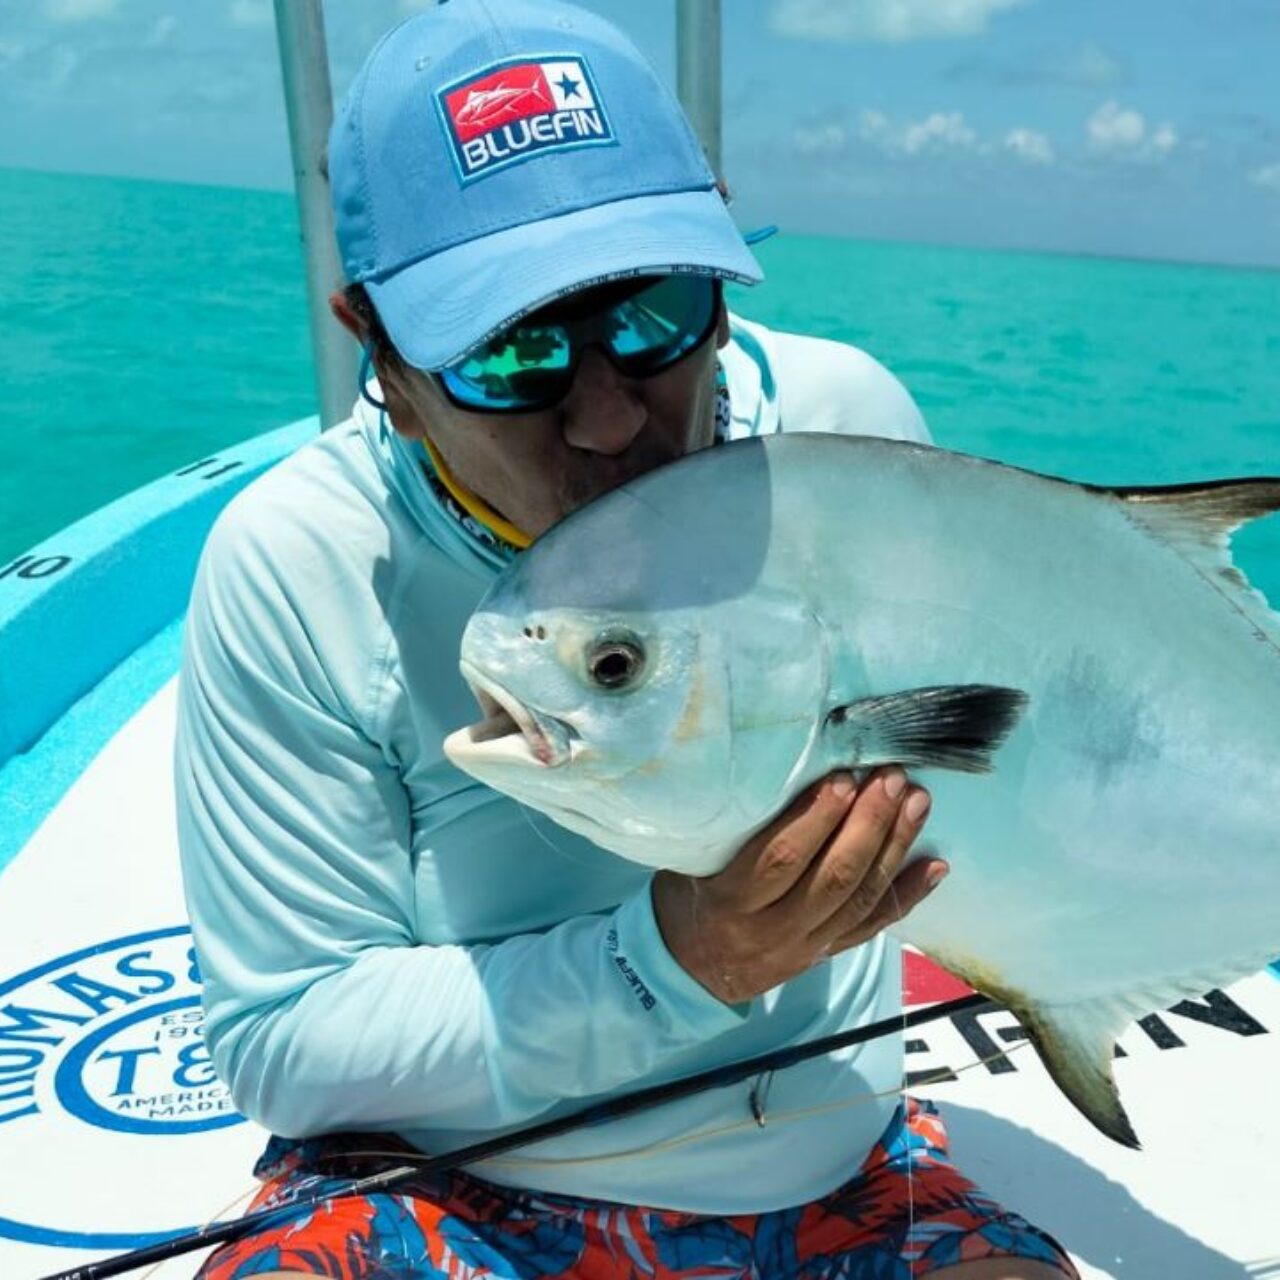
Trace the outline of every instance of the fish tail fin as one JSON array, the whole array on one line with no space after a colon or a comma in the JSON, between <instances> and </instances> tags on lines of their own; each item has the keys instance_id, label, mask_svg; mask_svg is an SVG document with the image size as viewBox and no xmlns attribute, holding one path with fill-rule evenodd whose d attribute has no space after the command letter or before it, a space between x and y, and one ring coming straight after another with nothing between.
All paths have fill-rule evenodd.
<instances>
[{"instance_id":1,"label":"fish tail fin","mask_svg":"<svg viewBox=\"0 0 1280 1280\"><path fill-rule=\"evenodd\" d=\"M1132 1016L1126 1004L1104 1000L1093 1000L1051 1009L1035 1005L1013 1009L1038 1052L1048 1072L1073 1105L1104 1135L1127 1147L1138 1150L1140 1144L1118 1095L1112 1069L1117 1035Z\"/></svg>"}]
</instances>

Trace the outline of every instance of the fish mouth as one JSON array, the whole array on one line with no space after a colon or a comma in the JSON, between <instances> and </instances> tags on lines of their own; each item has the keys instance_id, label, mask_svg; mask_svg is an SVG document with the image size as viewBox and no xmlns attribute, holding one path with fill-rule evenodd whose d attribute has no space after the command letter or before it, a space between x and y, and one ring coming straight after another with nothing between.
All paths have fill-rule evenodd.
<instances>
[{"instance_id":1,"label":"fish mouth","mask_svg":"<svg viewBox=\"0 0 1280 1280\"><path fill-rule=\"evenodd\" d=\"M533 764L545 768L559 767L571 760L573 730L560 720L530 708L495 681L484 675L464 660L460 664L462 674L479 704L485 719L457 731L446 738L444 748L449 758L464 768L470 763Z\"/></svg>"}]
</instances>

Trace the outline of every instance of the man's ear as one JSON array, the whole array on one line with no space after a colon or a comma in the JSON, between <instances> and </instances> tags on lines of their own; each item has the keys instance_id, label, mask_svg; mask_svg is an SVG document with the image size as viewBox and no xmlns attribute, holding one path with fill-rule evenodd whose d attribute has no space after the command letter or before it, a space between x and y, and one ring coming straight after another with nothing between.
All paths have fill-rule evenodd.
<instances>
[{"instance_id":1,"label":"man's ear","mask_svg":"<svg viewBox=\"0 0 1280 1280\"><path fill-rule=\"evenodd\" d=\"M730 339L730 326L727 308L722 294L719 303L719 312L716 327L716 349L722 349L727 345Z\"/></svg>"},{"instance_id":2,"label":"man's ear","mask_svg":"<svg viewBox=\"0 0 1280 1280\"><path fill-rule=\"evenodd\" d=\"M411 403L397 380L398 370L394 363L389 366L374 352L374 370L379 382L387 411L387 416L393 427L398 433L410 439L418 439L423 433ZM337 321L355 337L363 348L371 341L367 325L350 304L343 290L337 290L329 295L330 309Z\"/></svg>"},{"instance_id":3,"label":"man's ear","mask_svg":"<svg viewBox=\"0 0 1280 1280\"><path fill-rule=\"evenodd\" d=\"M362 346L368 342L368 336L365 325L348 301L343 290L337 290L329 295L329 304L332 313L339 323L352 334Z\"/></svg>"}]
</instances>

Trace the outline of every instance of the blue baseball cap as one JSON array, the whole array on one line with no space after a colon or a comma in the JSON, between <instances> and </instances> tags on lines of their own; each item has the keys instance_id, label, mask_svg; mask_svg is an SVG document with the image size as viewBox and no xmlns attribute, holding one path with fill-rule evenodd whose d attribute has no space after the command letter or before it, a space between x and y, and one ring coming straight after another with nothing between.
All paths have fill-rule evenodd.
<instances>
[{"instance_id":1,"label":"blue baseball cap","mask_svg":"<svg viewBox=\"0 0 1280 1280\"><path fill-rule=\"evenodd\" d=\"M523 315L573 291L627 276L690 272L754 284L763 274L732 220L685 114L638 50L615 28L588 11L550 0L447 0L400 23L371 51L335 118L329 141L329 171L337 237L348 280L364 283L395 346L409 364L428 370L447 366Z\"/></svg>"}]
</instances>

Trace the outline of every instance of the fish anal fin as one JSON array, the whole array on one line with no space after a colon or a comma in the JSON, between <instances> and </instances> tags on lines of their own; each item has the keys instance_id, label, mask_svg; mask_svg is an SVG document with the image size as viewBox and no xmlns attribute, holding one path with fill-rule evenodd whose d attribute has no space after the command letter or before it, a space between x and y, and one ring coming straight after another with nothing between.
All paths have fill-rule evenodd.
<instances>
[{"instance_id":1,"label":"fish anal fin","mask_svg":"<svg viewBox=\"0 0 1280 1280\"><path fill-rule=\"evenodd\" d=\"M926 950L931 958L1015 1015L1050 1075L1069 1101L1104 1135L1129 1148L1137 1149L1141 1146L1118 1096L1112 1069L1118 1035L1138 1015L1134 1001L1127 996L1094 998L1052 1005L1037 1003L1029 993L1009 981L999 969L971 954L932 947Z\"/></svg>"},{"instance_id":2,"label":"fish anal fin","mask_svg":"<svg viewBox=\"0 0 1280 1280\"><path fill-rule=\"evenodd\" d=\"M894 694L867 698L834 708L827 716L824 730L830 737L830 755L855 767L895 762L911 767L935 767L970 773L986 773L992 769L992 757L1019 720L1028 702L1027 695L1020 690L994 685L970 684L925 687Z\"/></svg>"},{"instance_id":3,"label":"fish anal fin","mask_svg":"<svg viewBox=\"0 0 1280 1280\"><path fill-rule=\"evenodd\" d=\"M1274 946L1235 955L1227 962L1193 972L1176 974L1138 988L1061 1002L1039 1003L1029 991L1009 981L1001 969L970 953L934 946L924 947L929 957L1016 1016L1050 1075L1068 1099L1102 1134L1129 1148L1141 1147L1118 1095L1112 1070L1117 1040L1126 1027L1153 1012L1167 1009L1184 1000L1194 999L1264 968L1275 953Z\"/></svg>"},{"instance_id":4,"label":"fish anal fin","mask_svg":"<svg viewBox=\"0 0 1280 1280\"><path fill-rule=\"evenodd\" d=\"M1118 1033L1131 1018L1126 1008L1100 1000L1052 1009L1034 1006L1012 1008L1053 1080L1071 1102L1101 1133L1127 1148L1140 1149L1139 1142L1118 1095L1112 1068Z\"/></svg>"}]
</instances>

